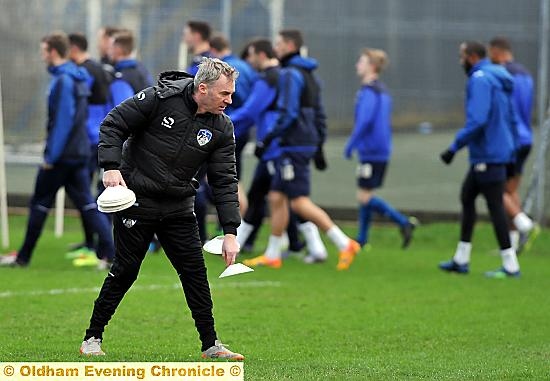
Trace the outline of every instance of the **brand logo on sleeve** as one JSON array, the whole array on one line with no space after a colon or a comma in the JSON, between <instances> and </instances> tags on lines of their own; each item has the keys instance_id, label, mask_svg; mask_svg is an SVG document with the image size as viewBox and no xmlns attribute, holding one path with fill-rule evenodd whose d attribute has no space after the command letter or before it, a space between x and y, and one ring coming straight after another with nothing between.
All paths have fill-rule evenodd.
<instances>
[{"instance_id":1,"label":"brand logo on sleeve","mask_svg":"<svg viewBox=\"0 0 550 381\"><path fill-rule=\"evenodd\" d=\"M131 228L136 224L137 220L128 218L123 218L122 221L125 227L129 229L130 228Z\"/></svg>"},{"instance_id":2,"label":"brand logo on sleeve","mask_svg":"<svg viewBox=\"0 0 550 381\"><path fill-rule=\"evenodd\" d=\"M144 91L142 91L137 94L137 99L141 101L145 99L146 95Z\"/></svg>"},{"instance_id":3,"label":"brand logo on sleeve","mask_svg":"<svg viewBox=\"0 0 550 381\"><path fill-rule=\"evenodd\" d=\"M171 128L175 121L172 117L164 117L161 123L161 126L165 127L170 129Z\"/></svg>"},{"instance_id":4,"label":"brand logo on sleeve","mask_svg":"<svg viewBox=\"0 0 550 381\"><path fill-rule=\"evenodd\" d=\"M210 142L211 138L212 138L212 134L209 130L205 129L200 129L197 134L197 141L200 146L203 146Z\"/></svg>"}]
</instances>

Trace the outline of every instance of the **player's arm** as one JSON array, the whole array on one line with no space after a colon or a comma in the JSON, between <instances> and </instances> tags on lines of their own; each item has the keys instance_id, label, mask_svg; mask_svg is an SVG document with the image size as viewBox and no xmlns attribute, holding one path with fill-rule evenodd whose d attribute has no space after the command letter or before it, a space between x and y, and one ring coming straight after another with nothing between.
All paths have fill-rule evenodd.
<instances>
[{"instance_id":1,"label":"player's arm","mask_svg":"<svg viewBox=\"0 0 550 381\"><path fill-rule=\"evenodd\" d=\"M468 91L469 97L467 104L466 117L466 122L464 127L458 132L454 141L448 149L452 152L456 152L465 146L480 135L485 127L489 118L492 99L491 86L487 80L483 77L473 77L470 82Z\"/></svg>"},{"instance_id":2,"label":"player's arm","mask_svg":"<svg viewBox=\"0 0 550 381\"><path fill-rule=\"evenodd\" d=\"M360 94L358 98L355 113L355 119L354 128L345 148L344 155L347 159L351 158L353 151L361 140L367 138L370 130L372 129L374 115L376 111L375 108L375 95L373 91L364 90Z\"/></svg>"},{"instance_id":3,"label":"player's arm","mask_svg":"<svg viewBox=\"0 0 550 381\"><path fill-rule=\"evenodd\" d=\"M52 91L53 100L55 113L52 128L49 132L47 138L44 156L44 164L47 166L52 166L58 161L62 154L73 128L76 109L76 101L74 95L74 82L66 75L62 75L57 82Z\"/></svg>"},{"instance_id":4,"label":"player's arm","mask_svg":"<svg viewBox=\"0 0 550 381\"><path fill-rule=\"evenodd\" d=\"M264 79L258 79L254 84L251 93L242 106L230 115L230 117L234 125L241 125L252 126L262 113L271 105L275 98L276 94L276 89L269 86L269 85Z\"/></svg>"}]
</instances>

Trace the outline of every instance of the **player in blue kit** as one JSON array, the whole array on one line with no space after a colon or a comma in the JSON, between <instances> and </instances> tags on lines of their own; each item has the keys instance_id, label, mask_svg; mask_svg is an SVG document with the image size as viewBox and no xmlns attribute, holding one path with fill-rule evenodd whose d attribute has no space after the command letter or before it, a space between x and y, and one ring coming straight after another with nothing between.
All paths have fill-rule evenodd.
<instances>
[{"instance_id":1,"label":"player in blue kit","mask_svg":"<svg viewBox=\"0 0 550 381\"><path fill-rule=\"evenodd\" d=\"M359 211L359 227L356 241L363 247L368 241L368 234L373 212L388 217L399 226L402 237L402 247L407 248L410 244L417 219L407 217L396 210L380 197L374 195L374 190L382 186L387 165L391 155L391 114L392 100L383 83L379 80L379 76L387 64L387 56L384 51L376 49L364 49L356 64L356 70L362 85L357 96L355 111L355 125L344 151L345 159L350 159L355 151L360 162L357 171L357 178L358 188L357 197L360 204Z\"/></svg>"}]
</instances>

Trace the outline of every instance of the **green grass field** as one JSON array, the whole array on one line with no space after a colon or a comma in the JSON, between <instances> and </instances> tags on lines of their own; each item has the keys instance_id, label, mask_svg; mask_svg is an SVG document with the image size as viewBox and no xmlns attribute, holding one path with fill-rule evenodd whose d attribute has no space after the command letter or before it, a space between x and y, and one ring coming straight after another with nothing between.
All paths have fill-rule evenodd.
<instances>
[{"instance_id":1,"label":"green grass field","mask_svg":"<svg viewBox=\"0 0 550 381\"><path fill-rule=\"evenodd\" d=\"M434 224L420 227L410 250L401 251L397 229L379 224L371 232L372 250L360 254L348 272L335 271L336 257L332 245L329 263L307 267L296 258L288 259L281 270L259 269L252 273L223 279L216 278L223 270L222 258L206 254L214 301L218 335L232 349L245 354L245 380L414 380L419 379L486 380L550 379L550 308L548 293L550 286L550 258L546 249L550 243L550 235L544 230L530 252L520 257L523 275L521 279L493 280L483 278L483 272L501 266L491 228L485 224L477 225L471 273L466 276L443 274L437 270L437 262L450 258L456 244L458 224ZM67 232L61 240L53 238L52 218L37 248L32 265L26 269L0 269L0 361L91 361L78 356L78 350L96 296L105 274L90 268L75 268L63 256L69 243L81 241L81 232L78 220L67 218ZM149 255L144 263L139 279L125 298L105 334L104 346L107 356L96 361L199 361L200 345L176 275L163 255ZM26 217L11 217L11 238L14 247L21 241ZM353 225L348 225L348 233L354 234Z\"/></svg>"}]
</instances>

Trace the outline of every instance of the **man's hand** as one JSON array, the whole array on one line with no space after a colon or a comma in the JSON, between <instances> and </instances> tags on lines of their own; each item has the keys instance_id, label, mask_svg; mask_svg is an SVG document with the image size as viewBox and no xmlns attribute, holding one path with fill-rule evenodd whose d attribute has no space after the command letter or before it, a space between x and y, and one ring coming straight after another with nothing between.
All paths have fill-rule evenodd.
<instances>
[{"instance_id":1,"label":"man's hand","mask_svg":"<svg viewBox=\"0 0 550 381\"><path fill-rule=\"evenodd\" d=\"M320 145L315 153L314 158L314 164L317 170L323 171L327 169L327 164L326 159L324 153L323 147L324 146Z\"/></svg>"},{"instance_id":2,"label":"man's hand","mask_svg":"<svg viewBox=\"0 0 550 381\"><path fill-rule=\"evenodd\" d=\"M46 162L44 162L43 164L42 162L41 168L44 170L50 170L54 168L54 166L53 165Z\"/></svg>"},{"instance_id":3,"label":"man's hand","mask_svg":"<svg viewBox=\"0 0 550 381\"><path fill-rule=\"evenodd\" d=\"M111 187L119 185L126 187L126 185L121 173L119 170L106 170L108 171L104 171L103 178L103 183L105 187Z\"/></svg>"},{"instance_id":4,"label":"man's hand","mask_svg":"<svg viewBox=\"0 0 550 381\"><path fill-rule=\"evenodd\" d=\"M449 165L452 161L454 157L455 153L452 151L448 149L447 150L441 153L440 156L441 160L446 164Z\"/></svg>"},{"instance_id":5,"label":"man's hand","mask_svg":"<svg viewBox=\"0 0 550 381\"><path fill-rule=\"evenodd\" d=\"M235 263L235 260L240 250L240 247L235 235L231 234L225 234L224 239L222 246L222 255L227 267Z\"/></svg>"},{"instance_id":6,"label":"man's hand","mask_svg":"<svg viewBox=\"0 0 550 381\"><path fill-rule=\"evenodd\" d=\"M254 154L260 161L265 152L266 151L266 147L263 142L257 142L254 152Z\"/></svg>"}]
</instances>

